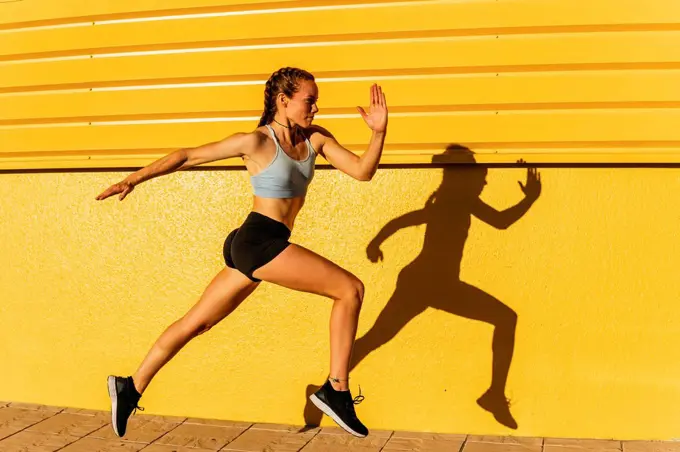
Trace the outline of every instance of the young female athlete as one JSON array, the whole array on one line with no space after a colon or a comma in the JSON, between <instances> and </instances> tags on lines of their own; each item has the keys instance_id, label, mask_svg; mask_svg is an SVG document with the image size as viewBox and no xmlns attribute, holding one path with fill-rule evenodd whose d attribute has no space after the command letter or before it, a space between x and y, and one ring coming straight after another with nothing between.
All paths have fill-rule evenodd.
<instances>
[{"instance_id":1,"label":"young female athlete","mask_svg":"<svg viewBox=\"0 0 680 452\"><path fill-rule=\"evenodd\" d=\"M242 158L249 173L254 193L253 208L242 225L227 236L223 250L226 266L213 279L195 305L161 334L133 376L126 377L108 376L108 388L112 403L112 425L116 434L121 437L125 434L128 418L138 406L139 399L157 372L190 340L207 331L232 312L264 281L292 289L322 295L333 300L330 322L330 371L328 381L309 399L349 433L363 438L369 432L357 417L353 406L364 398L352 398L348 385L349 365L364 293L363 283L351 273L308 249L288 242L295 220L303 205L308 186L313 176L316 155L321 155L334 167L360 181L371 180L376 171L382 153L388 119L385 96L378 85L371 85L369 111L356 107L372 133L368 148L360 157L340 145L330 132L312 123L317 112L318 88L312 74L304 70L287 67L274 72L266 83L263 113L257 128L250 133L237 133L219 141L188 149L177 150L111 186L95 199L101 200L117 194L121 201L139 184L152 178L208 162L235 157Z\"/></svg>"}]
</instances>

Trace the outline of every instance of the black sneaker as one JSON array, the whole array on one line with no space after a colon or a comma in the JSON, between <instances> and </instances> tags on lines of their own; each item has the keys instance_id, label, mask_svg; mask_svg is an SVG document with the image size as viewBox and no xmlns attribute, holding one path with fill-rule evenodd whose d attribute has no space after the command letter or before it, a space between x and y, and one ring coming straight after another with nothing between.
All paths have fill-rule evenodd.
<instances>
[{"instance_id":1,"label":"black sneaker","mask_svg":"<svg viewBox=\"0 0 680 452\"><path fill-rule=\"evenodd\" d=\"M316 392L310 396L310 400L323 412L330 417L342 428L353 435L362 438L368 436L368 430L357 417L353 406L362 402L364 398L361 394L353 399L349 391L336 391L332 386L329 380Z\"/></svg>"},{"instance_id":2,"label":"black sneaker","mask_svg":"<svg viewBox=\"0 0 680 452\"><path fill-rule=\"evenodd\" d=\"M138 409L142 411L145 410L138 406L138 402L141 397L134 386L132 377L127 377L109 376L107 381L109 394L111 399L112 407L111 411L112 417L112 426L116 435L122 437L125 435L128 419L131 414Z\"/></svg>"}]
</instances>

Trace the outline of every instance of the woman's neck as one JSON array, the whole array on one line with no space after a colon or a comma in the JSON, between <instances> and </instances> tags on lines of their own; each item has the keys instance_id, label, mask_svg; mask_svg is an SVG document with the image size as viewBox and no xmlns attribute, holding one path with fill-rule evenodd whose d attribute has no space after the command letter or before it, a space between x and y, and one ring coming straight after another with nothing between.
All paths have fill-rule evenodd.
<instances>
[{"instance_id":1,"label":"woman's neck","mask_svg":"<svg viewBox=\"0 0 680 452\"><path fill-rule=\"evenodd\" d=\"M277 136L282 137L283 141L293 145L297 142L297 138L299 135L300 131L298 126L289 122L286 118L275 117L271 124L270 124L277 134Z\"/></svg>"}]
</instances>

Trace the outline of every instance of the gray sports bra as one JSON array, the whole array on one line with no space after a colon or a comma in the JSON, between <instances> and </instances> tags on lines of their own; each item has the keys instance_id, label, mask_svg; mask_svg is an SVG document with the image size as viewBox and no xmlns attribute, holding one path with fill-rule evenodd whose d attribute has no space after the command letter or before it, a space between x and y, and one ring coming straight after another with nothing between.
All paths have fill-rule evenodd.
<instances>
[{"instance_id":1,"label":"gray sports bra","mask_svg":"<svg viewBox=\"0 0 680 452\"><path fill-rule=\"evenodd\" d=\"M308 155L306 159L299 161L293 159L287 155L280 145L274 131L270 125L266 125L276 145L276 153L271 163L258 174L250 177L255 196L266 198L293 198L305 195L309 184L313 178L315 165L316 154L309 139L305 137L308 150Z\"/></svg>"}]
</instances>

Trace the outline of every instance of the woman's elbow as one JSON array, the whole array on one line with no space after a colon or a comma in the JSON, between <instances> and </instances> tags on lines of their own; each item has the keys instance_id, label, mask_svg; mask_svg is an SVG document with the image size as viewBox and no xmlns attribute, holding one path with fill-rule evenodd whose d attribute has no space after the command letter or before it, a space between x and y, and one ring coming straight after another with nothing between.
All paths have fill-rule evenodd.
<instances>
[{"instance_id":1,"label":"woman's elbow","mask_svg":"<svg viewBox=\"0 0 680 452\"><path fill-rule=\"evenodd\" d=\"M198 160L197 156L193 155L188 149L181 149L176 151L175 152L175 156L176 160L180 165L180 169L186 169L194 166L200 163Z\"/></svg>"},{"instance_id":2,"label":"woman's elbow","mask_svg":"<svg viewBox=\"0 0 680 452\"><path fill-rule=\"evenodd\" d=\"M376 172L371 172L362 171L355 173L354 178L359 181L363 182L367 182L372 180L375 173Z\"/></svg>"}]
</instances>

